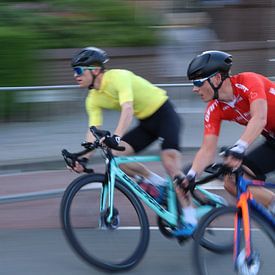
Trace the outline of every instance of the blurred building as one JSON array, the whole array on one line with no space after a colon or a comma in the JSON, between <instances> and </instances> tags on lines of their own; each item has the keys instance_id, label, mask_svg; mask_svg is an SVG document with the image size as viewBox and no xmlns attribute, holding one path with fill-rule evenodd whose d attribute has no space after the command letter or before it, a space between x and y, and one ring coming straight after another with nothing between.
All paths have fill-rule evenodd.
<instances>
[{"instance_id":1,"label":"blurred building","mask_svg":"<svg viewBox=\"0 0 275 275\"><path fill-rule=\"evenodd\" d=\"M163 44L157 47L105 48L111 56L109 67L130 69L154 82L183 82L185 78L187 65L193 56L204 50L213 49L223 50L232 53L234 60L233 73L244 71L255 71L270 76L275 76L275 0L160 0L126 0L139 8L141 6L149 9L160 17L160 25L156 26L163 39ZM42 81L49 84L72 84L73 82L70 66L70 57L77 49L67 50L47 50L39 55L45 69Z\"/></svg>"},{"instance_id":2,"label":"blurred building","mask_svg":"<svg viewBox=\"0 0 275 275\"><path fill-rule=\"evenodd\" d=\"M129 69L155 83L181 83L186 81L186 72L188 64L193 57L204 50L214 49L228 51L233 55L234 61L232 72L237 73L241 71L253 71L275 77L275 0L138 0L125 0L138 8L142 6L159 17L159 26L150 26L157 29L162 39L162 44L154 47L127 47L103 48L108 52L110 59L107 68L120 68ZM75 84L70 63L71 56L80 49L66 49L44 50L37 52L37 59L40 65L36 72L39 76L37 85L58 85ZM62 93L56 93L54 97L52 91L39 98L30 94L19 97L16 94L15 98L23 108L27 118L36 117L33 110L37 108L37 113L64 113L63 106L77 106L75 110L81 108L77 94L70 94L66 91L67 96L61 97ZM178 89L178 96L189 104L193 99L189 88L184 89ZM8 105L5 100L1 100L0 113L10 113L13 107ZM10 118L7 114L4 118L7 122ZM41 112L43 107L46 112ZM18 117L24 119L24 115ZM58 98L58 103L54 101Z\"/></svg>"}]
</instances>

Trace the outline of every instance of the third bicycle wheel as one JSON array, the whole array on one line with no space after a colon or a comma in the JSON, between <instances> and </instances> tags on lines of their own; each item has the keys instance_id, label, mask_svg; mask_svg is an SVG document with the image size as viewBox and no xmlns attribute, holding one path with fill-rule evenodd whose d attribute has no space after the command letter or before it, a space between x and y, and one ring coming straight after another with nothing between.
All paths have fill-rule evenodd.
<instances>
[{"instance_id":1,"label":"third bicycle wheel","mask_svg":"<svg viewBox=\"0 0 275 275\"><path fill-rule=\"evenodd\" d=\"M224 247L231 242L233 245L234 231L234 219L237 209L237 208L233 206L231 207L227 207L217 208L208 215L199 226L195 236L194 249L193 257L195 261L195 267L198 275L214 275L218 274L229 275L235 274L233 259L233 249L229 249L230 245L226 250L219 249L221 250L212 251L202 246L201 240L209 239L211 242L216 243L217 247ZM262 217L258 216L252 211L250 211L251 225L251 238L253 251L255 251L259 257L260 269L258 273L250 273L244 268L236 274L262 274L264 275L273 274L275 266L275 262L272 257L274 250L274 244L275 240L274 229L265 222ZM242 237L241 246L241 251L243 248L243 230L241 230Z\"/></svg>"}]
</instances>

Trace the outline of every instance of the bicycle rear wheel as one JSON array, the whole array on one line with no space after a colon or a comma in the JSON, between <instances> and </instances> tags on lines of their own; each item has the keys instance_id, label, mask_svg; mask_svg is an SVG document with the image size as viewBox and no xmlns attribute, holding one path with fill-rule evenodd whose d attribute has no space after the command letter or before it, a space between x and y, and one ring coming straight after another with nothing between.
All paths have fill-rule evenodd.
<instances>
[{"instance_id":1,"label":"bicycle rear wheel","mask_svg":"<svg viewBox=\"0 0 275 275\"><path fill-rule=\"evenodd\" d=\"M195 262L194 265L198 274L202 275L209 274L213 275L222 273L224 275L234 274L233 251L234 225L234 219L237 209L238 208L231 206L233 207L228 207L218 208L214 210L202 220L195 235L195 239L193 252L194 252L193 258ZM274 250L274 229L266 223L264 219L252 211L250 211L251 225L251 237L253 249L260 255L261 266L260 273L254 273L257 274L272 274L275 267L275 263L270 255ZM202 240L208 240L216 244L218 249L210 250L202 244ZM244 268L243 271L237 274L255 274L253 273L245 273ZM244 243L243 240L241 240L241 251ZM221 249L227 247L227 249Z\"/></svg>"},{"instance_id":2,"label":"bicycle rear wheel","mask_svg":"<svg viewBox=\"0 0 275 275\"><path fill-rule=\"evenodd\" d=\"M141 203L133 193L119 182L116 180L114 194L114 216L111 223L107 223L108 209L104 212L100 214L100 198L105 176L101 174L84 175L78 178L69 185L63 196L61 204L61 220L65 235L68 241L76 253L83 259L90 264L100 269L111 271L127 270L133 267L141 260L147 249L149 240L149 223L144 208Z\"/></svg>"}]
</instances>

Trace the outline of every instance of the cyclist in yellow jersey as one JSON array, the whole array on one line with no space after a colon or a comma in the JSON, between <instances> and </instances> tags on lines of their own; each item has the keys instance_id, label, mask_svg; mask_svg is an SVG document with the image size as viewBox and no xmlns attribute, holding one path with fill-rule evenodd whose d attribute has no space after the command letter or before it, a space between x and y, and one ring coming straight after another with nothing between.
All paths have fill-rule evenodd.
<instances>
[{"instance_id":1,"label":"cyclist in yellow jersey","mask_svg":"<svg viewBox=\"0 0 275 275\"><path fill-rule=\"evenodd\" d=\"M86 109L89 116L89 124L96 126L102 125L102 109L106 109L121 110L122 105L127 102L134 102L133 107L133 113L136 118L142 120L147 118L154 114L167 100L168 98L165 91L151 84L151 83L144 79L127 70L112 69L104 73L99 89L91 89L86 101Z\"/></svg>"},{"instance_id":2,"label":"cyclist in yellow jersey","mask_svg":"<svg viewBox=\"0 0 275 275\"><path fill-rule=\"evenodd\" d=\"M94 47L87 47L78 52L72 59L72 64L75 78L79 85L89 89L89 93L86 99L86 109L89 119L89 127L92 126L100 127L103 123L103 118L102 111L105 109L118 110L120 113L120 117L115 129L113 136L107 137L103 142L109 147L114 148L119 145L125 147L125 151L114 151L114 155L129 155L134 154L144 149L154 141L161 138L162 142L161 147L161 156L163 165L170 177L179 181L183 179L181 154L179 144L181 122L165 91L157 87L148 81L128 70L117 69L105 70L105 63L109 60L105 51ZM130 163L122 167L125 172L131 177L143 177L143 189L151 185L156 186L157 192L150 192L159 202L163 201L165 187L166 183L163 178L149 170L140 163ZM194 210L189 199L191 195L187 195L187 199L183 203L186 220L190 224L190 228L182 229L181 235L191 234L197 222L194 214ZM86 140L92 142L96 139L88 129ZM138 119L138 125L132 129L129 129L134 116ZM84 169L80 163L76 163L74 170L81 173Z\"/></svg>"}]
</instances>

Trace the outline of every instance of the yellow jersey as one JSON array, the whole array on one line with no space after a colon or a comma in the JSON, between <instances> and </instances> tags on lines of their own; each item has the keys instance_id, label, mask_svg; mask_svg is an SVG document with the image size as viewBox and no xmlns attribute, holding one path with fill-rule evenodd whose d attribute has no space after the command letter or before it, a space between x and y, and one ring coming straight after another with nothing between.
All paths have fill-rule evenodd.
<instances>
[{"instance_id":1,"label":"yellow jersey","mask_svg":"<svg viewBox=\"0 0 275 275\"><path fill-rule=\"evenodd\" d=\"M86 110L89 117L89 126L100 126L103 122L102 109L121 110L121 105L126 102L133 102L134 116L139 119L144 119L151 116L153 114L161 107L168 98L166 91L155 86L153 84L141 77L136 75L132 71L117 69L112 69L104 72L99 89L92 89L90 90L86 99Z\"/></svg>"}]
</instances>

